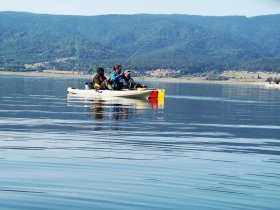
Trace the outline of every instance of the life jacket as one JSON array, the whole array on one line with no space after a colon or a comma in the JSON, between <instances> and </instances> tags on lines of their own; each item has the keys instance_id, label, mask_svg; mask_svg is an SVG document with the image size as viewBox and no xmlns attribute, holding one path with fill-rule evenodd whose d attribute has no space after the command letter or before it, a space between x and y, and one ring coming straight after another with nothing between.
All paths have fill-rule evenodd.
<instances>
[{"instance_id":1,"label":"life jacket","mask_svg":"<svg viewBox=\"0 0 280 210\"><path fill-rule=\"evenodd\" d=\"M104 80L105 79L107 78L104 78L104 79L98 74L96 74L93 79L93 88L97 89L100 88L101 85Z\"/></svg>"},{"instance_id":2,"label":"life jacket","mask_svg":"<svg viewBox=\"0 0 280 210\"><path fill-rule=\"evenodd\" d=\"M94 89L96 89L100 88L100 85L98 83L94 83L93 86Z\"/></svg>"}]
</instances>

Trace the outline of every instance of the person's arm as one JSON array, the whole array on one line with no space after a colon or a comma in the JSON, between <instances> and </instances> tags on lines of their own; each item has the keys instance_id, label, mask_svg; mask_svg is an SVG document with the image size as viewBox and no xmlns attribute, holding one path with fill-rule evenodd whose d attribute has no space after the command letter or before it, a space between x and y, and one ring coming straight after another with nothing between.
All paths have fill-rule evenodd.
<instances>
[{"instance_id":1,"label":"person's arm","mask_svg":"<svg viewBox=\"0 0 280 210\"><path fill-rule=\"evenodd\" d=\"M124 76L122 80L123 85L125 88L129 88L129 82L128 78Z\"/></svg>"},{"instance_id":2,"label":"person's arm","mask_svg":"<svg viewBox=\"0 0 280 210\"><path fill-rule=\"evenodd\" d=\"M122 78L122 75L117 75L116 77L115 75L114 82L115 82L119 80L119 78Z\"/></svg>"},{"instance_id":3,"label":"person's arm","mask_svg":"<svg viewBox=\"0 0 280 210\"><path fill-rule=\"evenodd\" d=\"M134 88L134 84L135 84L133 79L131 78L130 77L128 82L129 84L129 88Z\"/></svg>"},{"instance_id":4,"label":"person's arm","mask_svg":"<svg viewBox=\"0 0 280 210\"><path fill-rule=\"evenodd\" d=\"M111 73L110 76L110 80L113 81L114 81L116 76L115 73Z\"/></svg>"},{"instance_id":5,"label":"person's arm","mask_svg":"<svg viewBox=\"0 0 280 210\"><path fill-rule=\"evenodd\" d=\"M133 79L131 77L129 80L129 84L130 83L134 84L135 83Z\"/></svg>"},{"instance_id":6,"label":"person's arm","mask_svg":"<svg viewBox=\"0 0 280 210\"><path fill-rule=\"evenodd\" d=\"M104 75L102 76L101 76L100 80L101 78L101 82L105 81L103 80L107 80L107 79Z\"/></svg>"}]
</instances>

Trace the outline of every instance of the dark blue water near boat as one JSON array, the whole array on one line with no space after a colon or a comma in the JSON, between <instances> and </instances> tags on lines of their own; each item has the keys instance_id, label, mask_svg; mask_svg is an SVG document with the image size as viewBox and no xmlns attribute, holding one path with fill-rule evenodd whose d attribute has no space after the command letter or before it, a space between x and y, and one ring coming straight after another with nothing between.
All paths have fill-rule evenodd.
<instances>
[{"instance_id":1,"label":"dark blue water near boat","mask_svg":"<svg viewBox=\"0 0 280 210\"><path fill-rule=\"evenodd\" d=\"M230 210L234 209L249 210L278 210L280 205L280 90L270 90L261 87L246 85L190 84L179 83L145 82L148 86L166 89L164 104L141 100L117 99L93 99L68 96L65 89L69 86L82 88L84 79L43 78L34 77L0 76L0 209L11 210L54 210L123 209L193 210Z\"/></svg>"}]
</instances>

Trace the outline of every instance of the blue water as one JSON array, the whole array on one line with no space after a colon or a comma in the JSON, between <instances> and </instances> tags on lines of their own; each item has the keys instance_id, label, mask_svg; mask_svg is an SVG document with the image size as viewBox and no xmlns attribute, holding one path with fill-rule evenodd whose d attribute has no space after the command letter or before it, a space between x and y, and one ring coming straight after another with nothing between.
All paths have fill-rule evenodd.
<instances>
[{"instance_id":1,"label":"blue water","mask_svg":"<svg viewBox=\"0 0 280 210\"><path fill-rule=\"evenodd\" d=\"M256 86L243 85L194 84L154 82L144 82L151 87L164 88L166 93L164 102L157 103L143 100L115 99L93 99L68 96L65 88L69 86L83 88L83 79L6 76L0 76L0 210L51 210L124 209L193 210L227 210L237 209L246 210L278 210L280 205L280 92Z\"/></svg>"}]
</instances>

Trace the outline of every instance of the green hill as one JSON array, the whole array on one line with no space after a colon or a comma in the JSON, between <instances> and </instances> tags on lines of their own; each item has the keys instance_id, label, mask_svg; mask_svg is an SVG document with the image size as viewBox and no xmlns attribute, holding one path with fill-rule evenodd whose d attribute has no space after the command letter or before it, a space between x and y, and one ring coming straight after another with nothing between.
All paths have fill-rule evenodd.
<instances>
[{"instance_id":1,"label":"green hill","mask_svg":"<svg viewBox=\"0 0 280 210\"><path fill-rule=\"evenodd\" d=\"M181 15L151 15L147 14L131 15L70 16L7 12L0 12L0 68L7 70L17 70L24 69L25 64L41 63L40 68L68 70L91 70L97 66L110 67L119 62L126 68L136 69L140 71L161 68L179 69L186 73L201 72L215 70L219 71L232 69L237 70L250 70L254 71L261 70L276 71L280 72L280 38L280 15L261 16L249 18L237 16L231 17L212 17Z\"/></svg>"}]
</instances>

